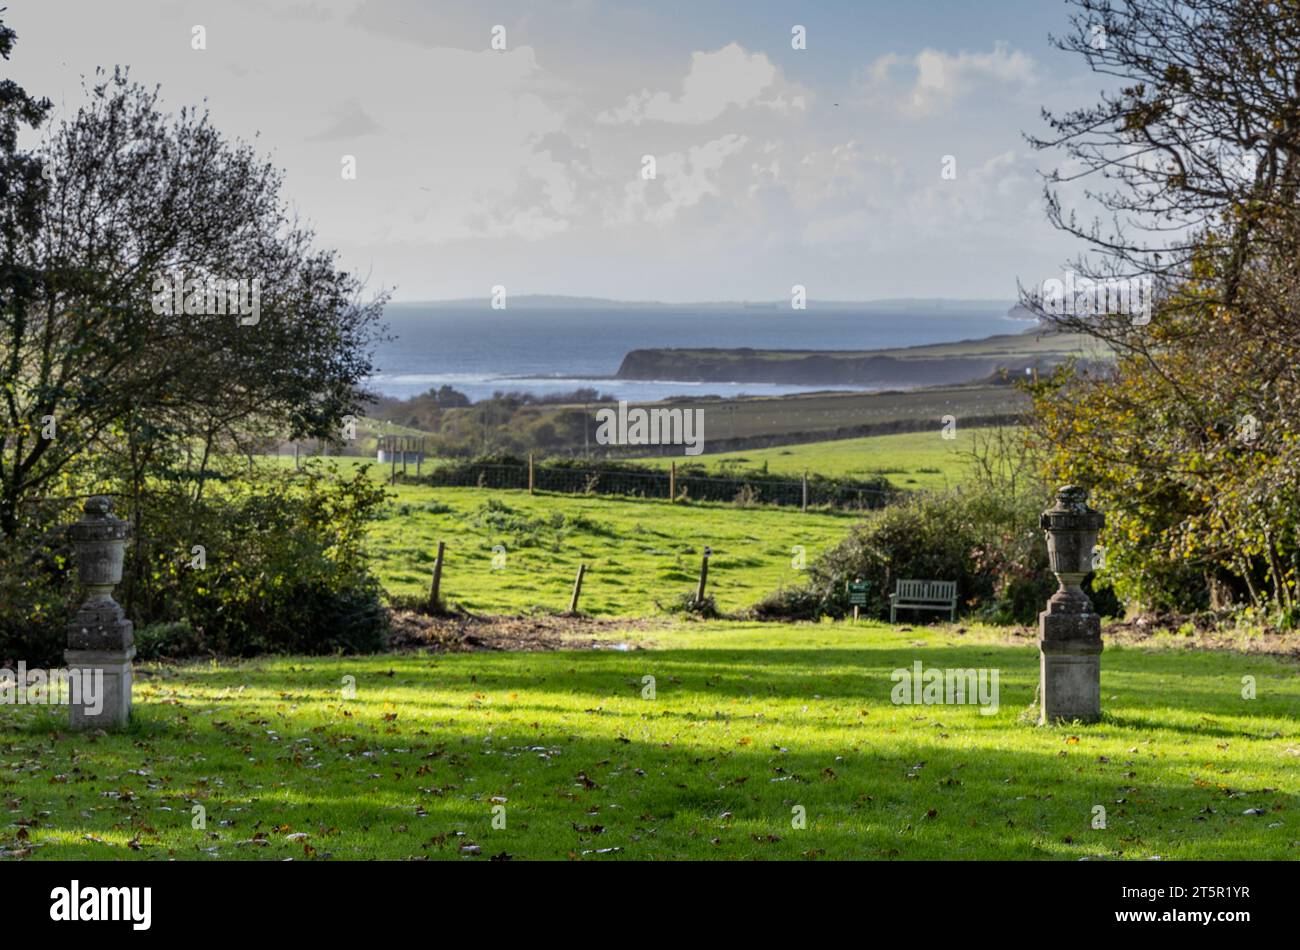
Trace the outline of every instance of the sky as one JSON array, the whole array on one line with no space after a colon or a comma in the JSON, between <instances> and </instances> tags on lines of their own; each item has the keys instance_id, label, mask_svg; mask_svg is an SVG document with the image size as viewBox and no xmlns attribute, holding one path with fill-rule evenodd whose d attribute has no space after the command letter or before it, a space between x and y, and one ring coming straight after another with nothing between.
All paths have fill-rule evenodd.
<instances>
[{"instance_id":1,"label":"sky","mask_svg":"<svg viewBox=\"0 0 1300 950\"><path fill-rule=\"evenodd\" d=\"M1031 150L1021 133L1046 133L1039 110L1085 106L1097 100L1102 81L1047 41L1067 31L1069 8L1059 0L856 0L852 2L535 0L176 0L4 0L19 42L3 72L69 116L82 98L81 81L98 66L129 65L133 79L160 88L167 109L203 103L222 132L251 142L286 173L284 198L372 289L389 288L397 301L488 297L498 285L510 295L545 293L661 301L781 300L802 284L809 299L1014 298L1018 281L1030 286L1056 275L1081 248L1045 221L1040 174L1063 159Z\"/></svg>"}]
</instances>

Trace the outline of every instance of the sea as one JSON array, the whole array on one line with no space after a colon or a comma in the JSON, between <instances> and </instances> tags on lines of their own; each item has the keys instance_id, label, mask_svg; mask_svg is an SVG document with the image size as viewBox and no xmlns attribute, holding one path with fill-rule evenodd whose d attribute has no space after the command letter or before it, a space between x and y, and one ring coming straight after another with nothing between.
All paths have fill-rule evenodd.
<instances>
[{"instance_id":1,"label":"sea","mask_svg":"<svg viewBox=\"0 0 1300 950\"><path fill-rule=\"evenodd\" d=\"M626 353L639 348L874 349L959 341L1027 330L1032 323L1008 316L1009 302L938 301L930 303L835 305L821 308L812 300L806 310L766 306L716 305L657 307L602 305L513 306L495 311L485 303L389 303L384 318L394 339L377 347L372 389L388 397L407 398L446 384L477 401L498 392L525 392L540 396L588 388L628 401L648 401L679 395L775 395L850 387L667 380L620 380L613 377Z\"/></svg>"}]
</instances>

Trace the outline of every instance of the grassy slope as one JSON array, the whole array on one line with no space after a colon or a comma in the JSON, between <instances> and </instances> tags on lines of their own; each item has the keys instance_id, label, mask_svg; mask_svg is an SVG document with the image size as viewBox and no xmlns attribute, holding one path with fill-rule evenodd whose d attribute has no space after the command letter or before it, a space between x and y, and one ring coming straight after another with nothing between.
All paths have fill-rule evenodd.
<instances>
[{"instance_id":1,"label":"grassy slope","mask_svg":"<svg viewBox=\"0 0 1300 950\"><path fill-rule=\"evenodd\" d=\"M666 603L679 593L693 592L704 545L712 546L709 590L723 610L747 607L778 586L798 582L800 574L792 565L794 546L803 546L807 560L844 537L855 517L848 513L801 513L795 509L740 509L723 505L670 505L668 501L507 491L399 486L391 515L372 529L371 546L378 572L390 593L426 594L439 538L449 544L443 580L444 597L473 611L494 613L566 608L579 561L588 563L581 608L592 615L641 616L656 613L655 600ZM497 525L486 517L489 498L506 507ZM505 567L493 569L494 547L504 547ZM428 504L451 510L430 513Z\"/></svg>"},{"instance_id":2,"label":"grassy slope","mask_svg":"<svg viewBox=\"0 0 1300 950\"><path fill-rule=\"evenodd\" d=\"M476 612L516 612L566 608L578 562L588 563L582 605L585 612L608 616L646 616L678 594L693 590L704 545L712 547L710 590L723 610L734 611L750 605L782 584L796 584L801 576L792 563L800 546L807 560L841 540L855 519L854 514L700 504L670 505L663 500L493 491L467 488L432 489L421 486L398 486L390 515L373 528L371 548L379 575L390 593L419 596L427 592L438 539L449 544L443 591L450 600ZM885 471L893 482L907 488L939 488L960 482L976 430L958 427L955 440L943 440L937 431L787 447L702 457L712 469L732 457L757 465L767 460L770 470L795 474L806 468L831 475L859 475ZM489 498L507 507L496 526L486 515ZM505 547L505 567L493 570L494 547ZM666 458L645 461L667 465ZM354 460L332 460L347 466Z\"/></svg>"},{"instance_id":3,"label":"grassy slope","mask_svg":"<svg viewBox=\"0 0 1300 950\"><path fill-rule=\"evenodd\" d=\"M974 416L1009 415L1025 411L1027 397L1012 386L972 385L870 393L835 392L725 400L675 400L671 406L703 410L705 441L739 438L807 438L809 433L831 433L839 429L873 425L884 426L899 423L939 427L944 415L954 415L958 421Z\"/></svg>"},{"instance_id":4,"label":"grassy slope","mask_svg":"<svg viewBox=\"0 0 1300 950\"><path fill-rule=\"evenodd\" d=\"M978 434L990 430L960 426L960 419L951 440L941 438L942 426L936 421L932 430L928 431L809 443L704 455L694 458L655 456L632 460L640 463L665 468L673 461L703 463L713 471L730 464L746 469L767 464L770 471L798 477L804 470L828 476L864 476L885 473L893 484L910 489L938 489L959 484L966 467L966 455L971 451ZM373 458L332 457L331 461L346 469L369 462L376 478L386 478L391 468L374 463ZM294 462L290 456L266 456L263 461L289 467ZM414 475L414 463L407 468Z\"/></svg>"},{"instance_id":5,"label":"grassy slope","mask_svg":"<svg viewBox=\"0 0 1300 950\"><path fill-rule=\"evenodd\" d=\"M937 424L933 431L880 436L706 455L688 461L705 463L712 471L731 465L746 469L767 465L770 472L800 476L805 470L827 476L860 477L883 474L896 486L912 489L940 489L957 485L962 479L976 434L986 430L957 427L951 440L942 438ZM646 463L666 467L672 459L651 458Z\"/></svg>"},{"instance_id":6,"label":"grassy slope","mask_svg":"<svg viewBox=\"0 0 1300 950\"><path fill-rule=\"evenodd\" d=\"M136 691L136 721L128 734L103 737L66 734L56 711L4 706L0 777L9 818L0 829L0 852L29 848L37 858L304 858L306 844L320 857L461 859L462 843L524 859L563 858L606 847L622 850L588 859L737 858L1063 858L1110 855L1133 859L1294 858L1300 843L1295 750L1300 686L1294 667L1269 658L1110 648L1103 656L1103 701L1109 718L1099 725L1039 729L1018 718L1037 681L1037 654L1031 642L1003 643L950 633L893 631L886 627L701 625L654 633L658 650L534 654L391 655L367 658L278 659L144 671ZM935 667L1000 668L1003 706L990 717L969 706L915 707L891 705L889 672L918 660ZM492 829L493 797L505 798L506 829ZM1257 676L1259 699L1240 699L1240 677ZM1107 808L1108 828L1091 828L1094 805ZM356 699L339 697L344 676L356 677ZM191 828L195 804L206 808L207 829ZM806 808L807 829L790 826L794 806ZM642 677L658 681L655 699L642 698Z\"/></svg>"}]
</instances>

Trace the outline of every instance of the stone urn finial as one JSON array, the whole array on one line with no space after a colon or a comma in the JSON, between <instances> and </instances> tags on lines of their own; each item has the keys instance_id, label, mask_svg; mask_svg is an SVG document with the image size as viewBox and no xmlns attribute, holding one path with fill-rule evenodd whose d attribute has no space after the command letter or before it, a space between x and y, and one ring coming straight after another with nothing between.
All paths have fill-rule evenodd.
<instances>
[{"instance_id":1,"label":"stone urn finial","mask_svg":"<svg viewBox=\"0 0 1300 950\"><path fill-rule=\"evenodd\" d=\"M1092 612L1091 602L1081 588L1082 582L1092 570L1092 559L1099 532L1105 523L1105 515L1087 506L1087 490L1076 486L1068 485L1058 489L1055 505L1041 514L1040 525L1046 534L1050 569L1058 577L1059 589L1051 600L1071 607L1082 613Z\"/></svg>"},{"instance_id":2,"label":"stone urn finial","mask_svg":"<svg viewBox=\"0 0 1300 950\"><path fill-rule=\"evenodd\" d=\"M1100 719L1100 656L1103 646L1100 634L1100 619L1081 585L1092 569L1092 559L1099 532L1106 522L1103 514L1087 506L1087 490L1069 484L1058 489L1054 506L1041 513L1040 526L1046 532L1049 566L1058 581L1058 589L1049 599L1046 610L1040 614L1040 671L1041 719L1044 723L1075 720L1090 722Z\"/></svg>"},{"instance_id":3,"label":"stone urn finial","mask_svg":"<svg viewBox=\"0 0 1300 950\"><path fill-rule=\"evenodd\" d=\"M121 581L124 560L125 544L130 532L130 524L113 516L114 502L106 496L95 496L88 499L83 506L83 517L69 528L69 533L76 552L76 561L79 580L88 590L90 601L112 600L112 589Z\"/></svg>"}]
</instances>

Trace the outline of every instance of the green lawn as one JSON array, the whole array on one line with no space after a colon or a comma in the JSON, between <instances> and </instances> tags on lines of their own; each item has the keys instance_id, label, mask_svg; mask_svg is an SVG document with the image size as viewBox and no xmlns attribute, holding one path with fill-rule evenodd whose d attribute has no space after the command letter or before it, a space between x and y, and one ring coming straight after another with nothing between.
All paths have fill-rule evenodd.
<instances>
[{"instance_id":1,"label":"green lawn","mask_svg":"<svg viewBox=\"0 0 1300 950\"><path fill-rule=\"evenodd\" d=\"M1293 665L1270 658L1161 649L1109 649L1103 655L1102 724L1038 728L1022 717L1037 678L1037 653L1031 641L1003 642L979 631L901 630L878 625L689 625L620 637L651 649L262 660L140 670L133 727L122 735L69 734L57 709L4 706L0 737L0 788L8 817L0 827L0 853L29 858L154 859L413 858L480 860L505 853L517 859L820 858L1295 859L1300 853L1297 770L1300 683ZM1001 708L987 717L974 706L893 706L889 671L918 661L929 667L999 668ZM1240 698L1243 675L1257 677L1258 699ZM1106 829L1091 827L1098 804L1107 810ZM346 677L355 677L355 699L340 695ZM655 677L655 698L642 697L646 676ZM806 813L806 829L791 827L797 808ZM195 828L194 806L203 807L206 827Z\"/></svg>"},{"instance_id":2,"label":"green lawn","mask_svg":"<svg viewBox=\"0 0 1300 950\"><path fill-rule=\"evenodd\" d=\"M779 586L797 583L802 577L798 559L802 547L804 564L846 535L856 516L843 512L801 512L788 508L741 508L718 504L670 504L667 500L502 491L398 485L389 514L372 528L370 550L377 571L390 594L427 595L439 538L448 543L442 586L444 598L475 612L494 613L566 609L578 562L588 564L580 609L594 615L636 617L657 613L656 605L695 590L703 547L711 547L709 590L723 610L734 611L751 605Z\"/></svg>"}]
</instances>

